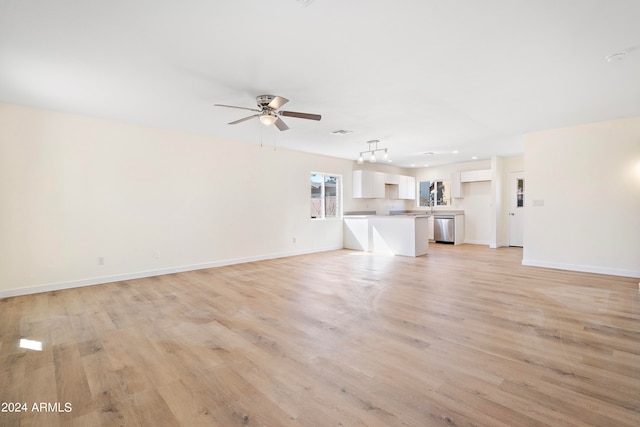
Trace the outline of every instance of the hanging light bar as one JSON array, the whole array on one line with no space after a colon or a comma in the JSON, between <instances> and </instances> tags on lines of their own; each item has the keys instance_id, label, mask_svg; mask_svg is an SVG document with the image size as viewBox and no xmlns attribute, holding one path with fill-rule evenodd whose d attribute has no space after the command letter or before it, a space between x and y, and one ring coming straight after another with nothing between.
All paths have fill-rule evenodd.
<instances>
[{"instance_id":1,"label":"hanging light bar","mask_svg":"<svg viewBox=\"0 0 640 427\"><path fill-rule=\"evenodd\" d=\"M383 159L388 162L392 162L389 158L388 149L386 148L378 148L379 140L371 140L366 142L368 145L368 150L361 152L356 163L360 164L364 164L364 154L369 153L369 163L376 163L377 159L375 153L379 151L384 151ZM374 146L374 148L371 147Z\"/></svg>"}]
</instances>

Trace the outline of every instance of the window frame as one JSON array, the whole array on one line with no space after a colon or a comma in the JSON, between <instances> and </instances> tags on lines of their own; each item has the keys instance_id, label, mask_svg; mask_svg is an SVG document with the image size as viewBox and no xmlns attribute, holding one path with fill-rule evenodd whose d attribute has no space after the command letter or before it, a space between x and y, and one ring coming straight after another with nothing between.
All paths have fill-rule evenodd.
<instances>
[{"instance_id":1,"label":"window frame","mask_svg":"<svg viewBox=\"0 0 640 427\"><path fill-rule=\"evenodd\" d=\"M320 215L316 217L310 216L310 220L341 220L343 216L343 177L341 174L321 172L311 171L309 177L310 179L309 183L313 182L311 178L315 175L321 176L320 207L319 211ZM325 186L327 177L336 177L336 216L326 216L326 191Z\"/></svg>"},{"instance_id":2,"label":"window frame","mask_svg":"<svg viewBox=\"0 0 640 427\"><path fill-rule=\"evenodd\" d=\"M450 181L439 179L437 180L417 180L417 194L416 203L417 207L425 207L448 206L452 206L451 189L451 185ZM428 183L429 187L434 187L435 189L428 192L429 196L426 200L426 204L422 204L423 199L422 184L424 183ZM439 193L443 196L442 201L437 197ZM440 191L440 187L442 187L442 191Z\"/></svg>"}]
</instances>

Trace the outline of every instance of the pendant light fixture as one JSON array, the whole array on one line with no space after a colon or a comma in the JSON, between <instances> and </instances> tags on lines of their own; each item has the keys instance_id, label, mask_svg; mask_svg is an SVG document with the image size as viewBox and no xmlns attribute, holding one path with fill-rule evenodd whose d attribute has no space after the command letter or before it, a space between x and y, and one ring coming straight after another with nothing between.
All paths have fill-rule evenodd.
<instances>
[{"instance_id":1,"label":"pendant light fixture","mask_svg":"<svg viewBox=\"0 0 640 427\"><path fill-rule=\"evenodd\" d=\"M364 154L369 154L369 159L368 159L370 163L376 163L377 159L375 155L376 152L383 151L383 157L384 161L389 162L391 161L389 157L387 148L378 148L379 140L371 140L366 142L368 145L368 150L361 152L357 161L358 164L364 164Z\"/></svg>"}]
</instances>

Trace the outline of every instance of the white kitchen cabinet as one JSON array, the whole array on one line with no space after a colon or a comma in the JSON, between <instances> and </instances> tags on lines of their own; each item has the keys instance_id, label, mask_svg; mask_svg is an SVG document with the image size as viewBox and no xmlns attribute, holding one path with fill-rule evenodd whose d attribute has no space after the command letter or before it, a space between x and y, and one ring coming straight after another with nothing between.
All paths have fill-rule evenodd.
<instances>
[{"instance_id":1,"label":"white kitchen cabinet","mask_svg":"<svg viewBox=\"0 0 640 427\"><path fill-rule=\"evenodd\" d=\"M460 173L460 178L461 182L472 182L476 180L477 175L477 171L464 171Z\"/></svg>"},{"instance_id":2,"label":"white kitchen cabinet","mask_svg":"<svg viewBox=\"0 0 640 427\"><path fill-rule=\"evenodd\" d=\"M451 177L451 185L450 189L452 198L463 198L464 194L461 179L461 173L453 173Z\"/></svg>"},{"instance_id":3,"label":"white kitchen cabinet","mask_svg":"<svg viewBox=\"0 0 640 427\"><path fill-rule=\"evenodd\" d=\"M378 172L372 172L371 176L372 186L372 198L385 198L385 176L386 174Z\"/></svg>"},{"instance_id":4,"label":"white kitchen cabinet","mask_svg":"<svg viewBox=\"0 0 640 427\"><path fill-rule=\"evenodd\" d=\"M477 173L477 181L491 181L492 179L492 170L490 169L487 169L483 170L478 170Z\"/></svg>"},{"instance_id":5,"label":"white kitchen cabinet","mask_svg":"<svg viewBox=\"0 0 640 427\"><path fill-rule=\"evenodd\" d=\"M428 226L427 224L428 230L428 239L429 241L433 241L435 240L434 227L434 217L435 216L432 215L428 216Z\"/></svg>"},{"instance_id":6,"label":"white kitchen cabinet","mask_svg":"<svg viewBox=\"0 0 640 427\"><path fill-rule=\"evenodd\" d=\"M403 199L414 200L416 196L416 192L415 179L414 177L401 175L399 177L399 188L398 195L399 199Z\"/></svg>"},{"instance_id":7,"label":"white kitchen cabinet","mask_svg":"<svg viewBox=\"0 0 640 427\"><path fill-rule=\"evenodd\" d=\"M415 177L364 170L355 170L353 173L353 198L386 198L386 186L389 186L389 197L399 199L414 200L416 196Z\"/></svg>"},{"instance_id":8,"label":"white kitchen cabinet","mask_svg":"<svg viewBox=\"0 0 640 427\"><path fill-rule=\"evenodd\" d=\"M460 181L463 182L489 181L492 179L492 173L491 169L487 169L483 170L464 171L460 173Z\"/></svg>"},{"instance_id":9,"label":"white kitchen cabinet","mask_svg":"<svg viewBox=\"0 0 640 427\"><path fill-rule=\"evenodd\" d=\"M399 175L395 174L385 174L385 184L392 184L396 185L399 184Z\"/></svg>"},{"instance_id":10,"label":"white kitchen cabinet","mask_svg":"<svg viewBox=\"0 0 640 427\"><path fill-rule=\"evenodd\" d=\"M344 248L373 252L388 253L396 255L416 257L428 254L427 219L424 215L418 216L406 216L402 215L394 216L378 215L364 216L344 216Z\"/></svg>"},{"instance_id":11,"label":"white kitchen cabinet","mask_svg":"<svg viewBox=\"0 0 640 427\"><path fill-rule=\"evenodd\" d=\"M353 171L353 198L385 198L385 176L386 174L379 172L363 170Z\"/></svg>"},{"instance_id":12,"label":"white kitchen cabinet","mask_svg":"<svg viewBox=\"0 0 640 427\"><path fill-rule=\"evenodd\" d=\"M455 226L454 241L454 245L464 244L464 237L465 233L464 226L465 222L464 215L455 215Z\"/></svg>"}]
</instances>

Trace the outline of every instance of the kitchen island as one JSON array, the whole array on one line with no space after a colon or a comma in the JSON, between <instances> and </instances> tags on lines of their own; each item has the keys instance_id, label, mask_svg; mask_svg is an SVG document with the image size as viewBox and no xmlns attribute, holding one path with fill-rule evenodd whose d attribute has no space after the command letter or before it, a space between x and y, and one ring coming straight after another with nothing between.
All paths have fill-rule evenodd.
<instances>
[{"instance_id":1,"label":"kitchen island","mask_svg":"<svg viewBox=\"0 0 640 427\"><path fill-rule=\"evenodd\" d=\"M364 251L388 253L396 255L415 257L428 254L428 215L344 215L344 248Z\"/></svg>"}]
</instances>

